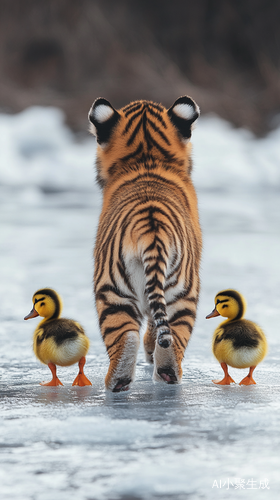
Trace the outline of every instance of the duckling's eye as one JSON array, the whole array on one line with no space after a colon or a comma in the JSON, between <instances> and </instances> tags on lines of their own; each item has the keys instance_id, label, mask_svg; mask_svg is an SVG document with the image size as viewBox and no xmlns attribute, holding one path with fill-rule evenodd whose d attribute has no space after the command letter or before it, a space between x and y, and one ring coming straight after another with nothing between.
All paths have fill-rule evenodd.
<instances>
[{"instance_id":1,"label":"duckling's eye","mask_svg":"<svg viewBox=\"0 0 280 500\"><path fill-rule=\"evenodd\" d=\"M37 303L42 301L45 300L45 297L44 297L40 299L36 299L35 297L34 304L34 305L37 304Z\"/></svg>"},{"instance_id":2,"label":"duckling's eye","mask_svg":"<svg viewBox=\"0 0 280 500\"><path fill-rule=\"evenodd\" d=\"M227 305L223 305L222 308L223 309L229 307Z\"/></svg>"},{"instance_id":3,"label":"duckling's eye","mask_svg":"<svg viewBox=\"0 0 280 500\"><path fill-rule=\"evenodd\" d=\"M45 303L43 301L40 306L41 307L45 305Z\"/></svg>"}]
</instances>

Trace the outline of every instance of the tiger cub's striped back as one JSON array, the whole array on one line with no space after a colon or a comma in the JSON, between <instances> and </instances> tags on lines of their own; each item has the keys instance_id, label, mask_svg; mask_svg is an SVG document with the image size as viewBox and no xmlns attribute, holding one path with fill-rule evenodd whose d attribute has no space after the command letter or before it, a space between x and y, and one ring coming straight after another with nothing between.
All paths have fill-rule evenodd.
<instances>
[{"instance_id":1,"label":"tiger cub's striped back","mask_svg":"<svg viewBox=\"0 0 280 500\"><path fill-rule=\"evenodd\" d=\"M199 108L189 96L180 97L168 111L161 105L146 101L136 101L117 111L107 100L100 98L95 101L89 114L92 130L98 141L96 165L98 182L103 190L103 206L100 218L95 248L94 288L101 332L111 362L105 381L106 387L113 391L127 390L134 376L139 339L139 330L144 318L149 319L144 339L144 344L147 361L154 363L154 379L169 383L180 383L182 376L181 363L195 320L199 289L199 265L201 249L201 235L198 217L196 195L191 179L191 146L190 141L192 124L199 117Z\"/></svg>"}]
</instances>

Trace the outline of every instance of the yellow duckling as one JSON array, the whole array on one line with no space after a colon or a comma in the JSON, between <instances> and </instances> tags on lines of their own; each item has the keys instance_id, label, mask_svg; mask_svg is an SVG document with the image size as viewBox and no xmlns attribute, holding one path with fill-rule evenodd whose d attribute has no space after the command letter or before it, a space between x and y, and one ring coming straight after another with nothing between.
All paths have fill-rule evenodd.
<instances>
[{"instance_id":1,"label":"yellow duckling","mask_svg":"<svg viewBox=\"0 0 280 500\"><path fill-rule=\"evenodd\" d=\"M50 386L54 386L63 385L56 375L56 365L63 366L69 366L77 362L79 363L79 373L72 385L84 386L87 385L92 385L84 374L83 369L86 361L85 357L89 348L90 342L83 329L79 323L69 319L60 318L62 307L62 301L58 293L49 288L43 288L34 293L33 298L33 308L29 314L23 319L27 320L39 316L44 318L38 325L34 333L33 340L33 347L35 355L42 363L47 364L52 373L53 377L50 382L41 382L41 385Z\"/></svg>"},{"instance_id":2,"label":"yellow duckling","mask_svg":"<svg viewBox=\"0 0 280 500\"><path fill-rule=\"evenodd\" d=\"M214 383L222 385L228 385L235 382L228 373L228 365L235 368L250 368L249 373L238 385L249 385L256 384L253 378L253 372L256 367L265 357L268 349L267 342L265 335L261 328L253 322L243 318L246 308L246 302L243 296L238 292L234 290L225 290L218 293L215 298L215 309L205 318L208 319L220 315L229 319L220 324L213 334L212 349L215 356L220 363L224 373L224 377L221 381L213 380Z\"/></svg>"}]
</instances>

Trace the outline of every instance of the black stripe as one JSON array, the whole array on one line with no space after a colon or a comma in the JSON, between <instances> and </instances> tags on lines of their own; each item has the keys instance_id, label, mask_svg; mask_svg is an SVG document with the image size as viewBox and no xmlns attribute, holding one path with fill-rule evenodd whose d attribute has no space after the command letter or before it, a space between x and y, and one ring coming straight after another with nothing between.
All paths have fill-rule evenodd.
<instances>
[{"instance_id":1,"label":"black stripe","mask_svg":"<svg viewBox=\"0 0 280 500\"><path fill-rule=\"evenodd\" d=\"M155 213L159 213L168 219L168 220L174 227L174 219L176 223L176 230L178 225L181 230L181 225L177 216L170 206L165 206L165 210L155 205L150 205L138 211L137 214L141 214L147 212L149 212L149 217L152 218ZM174 217L172 221L170 217Z\"/></svg>"},{"instance_id":2,"label":"black stripe","mask_svg":"<svg viewBox=\"0 0 280 500\"><path fill-rule=\"evenodd\" d=\"M189 270L188 282L188 286L186 290L185 289L186 295L191 291L193 284L193 265L189 265L191 266L186 266L191 268ZM174 281L165 286L164 292L165 290L165 292L171 288L172 288L177 285L178 281L178 277L177 275L177 279ZM183 271L182 269L179 270ZM190 259L189 260L190 262ZM169 277L168 278L169 280Z\"/></svg>"},{"instance_id":3,"label":"black stripe","mask_svg":"<svg viewBox=\"0 0 280 500\"><path fill-rule=\"evenodd\" d=\"M184 232L180 221L177 215L174 210L170 207L165 206L166 210L164 210L161 208L153 205L140 210L139 210L136 215L144 213L148 211L149 213L149 219L151 222L151 224L154 223L154 214L158 213L162 215L170 222L171 226L168 226L168 224L163 222L156 219L156 223L162 227L166 230L168 229L174 233L174 227L176 227L176 234L180 235L181 239L184 239ZM148 216L147 217L142 219L145 220Z\"/></svg>"},{"instance_id":4,"label":"black stripe","mask_svg":"<svg viewBox=\"0 0 280 500\"><path fill-rule=\"evenodd\" d=\"M131 300L132 300L136 297L131 296L126 294L118 288L118 287L107 284L105 285L103 285L96 293L96 299L99 300L101 295L108 292L112 292L113 293L119 297L124 298Z\"/></svg>"},{"instance_id":5,"label":"black stripe","mask_svg":"<svg viewBox=\"0 0 280 500\"><path fill-rule=\"evenodd\" d=\"M164 112L164 108L161 104L152 102L153 101L149 101L147 102L148 106L148 110L151 111L151 108L153 108L161 112Z\"/></svg>"},{"instance_id":6,"label":"black stripe","mask_svg":"<svg viewBox=\"0 0 280 500\"><path fill-rule=\"evenodd\" d=\"M167 236L171 234L172 234L173 237L173 234L170 227L168 229L168 226L162 222L157 221L157 222L154 228L152 227L151 227L150 223L143 224L140 229L139 227L139 231L145 229L143 228L148 227L148 228L145 232L141 231L141 237L145 236L147 234L154 233L158 233L160 228L161 228L164 230L165 230Z\"/></svg>"},{"instance_id":7,"label":"black stripe","mask_svg":"<svg viewBox=\"0 0 280 500\"><path fill-rule=\"evenodd\" d=\"M170 325L171 324L175 322L176 320L186 316L189 317L191 317L195 319L196 315L192 310L185 308L185 309L178 311L175 313L173 315L169 320Z\"/></svg>"},{"instance_id":8,"label":"black stripe","mask_svg":"<svg viewBox=\"0 0 280 500\"><path fill-rule=\"evenodd\" d=\"M145 257L147 258L143 259L143 263L146 264L148 262L154 261L161 262L166 266L167 265L166 262L161 253L157 253L159 254L157 256Z\"/></svg>"},{"instance_id":9,"label":"black stripe","mask_svg":"<svg viewBox=\"0 0 280 500\"><path fill-rule=\"evenodd\" d=\"M158 274L155 274L152 279L149 280L146 284L146 291L148 294L148 295L152 292L154 292L154 290L156 287L160 289L161 290L163 290L163 286L161 282L158 280L157 275Z\"/></svg>"},{"instance_id":10,"label":"black stripe","mask_svg":"<svg viewBox=\"0 0 280 500\"><path fill-rule=\"evenodd\" d=\"M166 310L165 305L165 304L155 301L150 301L150 304L149 302L150 308L154 311L158 311L156 310L160 309L165 313ZM163 296L162 299L164 298Z\"/></svg>"},{"instance_id":11,"label":"black stripe","mask_svg":"<svg viewBox=\"0 0 280 500\"><path fill-rule=\"evenodd\" d=\"M96 291L97 284L98 284L100 279L103 274L103 270L105 265L105 260L107 260L107 256L109 252L109 245L114 245L114 241L116 236L115 234L116 230L116 226L114 225L109 226L109 225L106 227L111 227L110 231L106 239L103 237L102 239L103 241L99 248L99 252L98 255L95 255L95 262L94 285L94 290ZM117 288L117 284L113 281L113 285ZM110 269L109 267L109 271L110 273Z\"/></svg>"},{"instance_id":12,"label":"black stripe","mask_svg":"<svg viewBox=\"0 0 280 500\"><path fill-rule=\"evenodd\" d=\"M132 227L131 233L141 222L145 222L145 223L140 229L148 225L149 225L148 219L148 215L145 217L137 218L142 211L135 212L134 217L137 219ZM149 209L145 209L146 212Z\"/></svg>"},{"instance_id":13,"label":"black stripe","mask_svg":"<svg viewBox=\"0 0 280 500\"><path fill-rule=\"evenodd\" d=\"M133 306L128 304L111 304L110 306L103 310L103 311L99 319L100 327L101 327L104 322L109 315L113 315L121 313L125 313L128 315L140 325L140 321L138 315L135 310Z\"/></svg>"},{"instance_id":14,"label":"black stripe","mask_svg":"<svg viewBox=\"0 0 280 500\"><path fill-rule=\"evenodd\" d=\"M142 122L142 118L141 117L134 129L130 137L127 141L127 144L125 145L129 146L133 143L136 136L141 126Z\"/></svg>"},{"instance_id":15,"label":"black stripe","mask_svg":"<svg viewBox=\"0 0 280 500\"><path fill-rule=\"evenodd\" d=\"M175 182L173 180L167 179L160 175L153 172L146 172L143 174L139 174L135 177L122 183L116 190L114 194L115 197L119 197L118 191L125 190L127 186L131 184L140 186L139 185L138 181L143 179L144 180L150 181L153 179L157 181L161 182L168 188L169 192L174 193L175 189L177 194L177 200L178 198L178 191L184 200L187 209L189 209L189 203L186 194L180 186Z\"/></svg>"},{"instance_id":16,"label":"black stripe","mask_svg":"<svg viewBox=\"0 0 280 500\"><path fill-rule=\"evenodd\" d=\"M178 196L174 198L175 187L174 190L168 185L168 181L164 178L156 174L151 173L138 175L132 180L133 184L138 186L137 192L128 190L129 194L128 196L126 195L127 189L122 190L122 186L126 187L132 181L128 181L118 188L113 196L113 202L118 203L118 211L112 211L107 214L106 223L107 228L110 228L113 221L119 220L119 214L121 214L123 208L132 203L135 202L134 206L130 208L130 211L142 205L147 205L148 199L139 199L139 190L145 190L148 181L152 186L154 177L158 177L155 180L156 188L162 192L163 188L167 196L172 199L172 205L176 212L181 213L182 211L182 202ZM153 202L159 202L165 204L166 208L166 196L165 199L156 191L153 195ZM184 192L180 193L184 196L184 200L187 204L188 202ZM180 190L180 187L174 183L176 187L176 191ZM143 212L147 211L149 207L145 206ZM163 187L160 185L162 180ZM171 180L169 184L173 184ZM170 212L170 207L167 208ZM141 177L145 177L142 180ZM160 183L157 183L158 179Z\"/></svg>"},{"instance_id":17,"label":"black stripe","mask_svg":"<svg viewBox=\"0 0 280 500\"><path fill-rule=\"evenodd\" d=\"M158 293L155 293L149 296L149 300L152 301L156 299L162 299L163 297L164 296Z\"/></svg>"},{"instance_id":18,"label":"black stripe","mask_svg":"<svg viewBox=\"0 0 280 500\"><path fill-rule=\"evenodd\" d=\"M115 274L114 270L115 266L114 259L114 250L115 246L116 234L114 234L114 236L112 239L111 245L111 249L109 263L109 275L112 283L115 288L118 288L115 279Z\"/></svg>"},{"instance_id":19,"label":"black stripe","mask_svg":"<svg viewBox=\"0 0 280 500\"><path fill-rule=\"evenodd\" d=\"M150 266L145 269L145 275L148 276L155 271L158 271L161 275L165 277L165 273L160 267L158 263L157 262L152 266Z\"/></svg>"},{"instance_id":20,"label":"black stripe","mask_svg":"<svg viewBox=\"0 0 280 500\"><path fill-rule=\"evenodd\" d=\"M190 332L190 334L193 328L193 326L188 322L184 320L180 320L182 321L178 321L174 323L172 323L172 327L181 326L179 325L186 326L189 328Z\"/></svg>"},{"instance_id":21,"label":"black stripe","mask_svg":"<svg viewBox=\"0 0 280 500\"><path fill-rule=\"evenodd\" d=\"M124 261L122 248L123 248L124 235L126 231L131 219L134 216L131 213L130 217L126 218L126 221L122 223L122 227L121 232L119 239L119 243L118 254L119 261L117 263L118 270L126 285L129 289L131 293L135 296L135 292L132 286L128 275L125 270L126 269L126 265Z\"/></svg>"},{"instance_id":22,"label":"black stripe","mask_svg":"<svg viewBox=\"0 0 280 500\"><path fill-rule=\"evenodd\" d=\"M133 101L124 106L121 110L124 112L128 111L130 109L139 104L139 101Z\"/></svg>"},{"instance_id":23,"label":"black stripe","mask_svg":"<svg viewBox=\"0 0 280 500\"><path fill-rule=\"evenodd\" d=\"M127 117L132 113L136 111L142 107L143 105L143 103L139 102L138 103L136 102L137 103L131 104L132 105L128 108L130 109L126 109L125 114L126 118Z\"/></svg>"},{"instance_id":24,"label":"black stripe","mask_svg":"<svg viewBox=\"0 0 280 500\"><path fill-rule=\"evenodd\" d=\"M144 110L142 120L143 127L143 131L147 146L148 150L152 149L151 148L151 144L149 138L150 135L147 130L147 119L146 110Z\"/></svg>"},{"instance_id":25,"label":"black stripe","mask_svg":"<svg viewBox=\"0 0 280 500\"><path fill-rule=\"evenodd\" d=\"M129 160L134 158L141 153L143 149L143 145L141 141L136 149L136 150L121 158L120 159L121 162L127 162Z\"/></svg>"},{"instance_id":26,"label":"black stripe","mask_svg":"<svg viewBox=\"0 0 280 500\"><path fill-rule=\"evenodd\" d=\"M139 227L138 228L137 230L139 234L138 240L139 242L140 237L142 237L149 233L153 232L150 226L149 222L146 222L146 223ZM136 223L134 227L133 225L133 231L136 227L137 225ZM146 228L147 228L144 232L142 231Z\"/></svg>"},{"instance_id":27,"label":"black stripe","mask_svg":"<svg viewBox=\"0 0 280 500\"><path fill-rule=\"evenodd\" d=\"M170 145L170 141L169 140L166 136L156 124L151 120L150 121L147 117L147 121L152 128L159 134L166 144Z\"/></svg>"},{"instance_id":28,"label":"black stripe","mask_svg":"<svg viewBox=\"0 0 280 500\"><path fill-rule=\"evenodd\" d=\"M138 334L138 331L134 329L128 329L123 332L115 339L113 343L107 346L106 345L107 352L118 343L123 336L128 333L132 331L136 331ZM110 354L109 355L110 357ZM112 354L111 355L112 357Z\"/></svg>"},{"instance_id":29,"label":"black stripe","mask_svg":"<svg viewBox=\"0 0 280 500\"><path fill-rule=\"evenodd\" d=\"M174 297L171 301L167 302L167 306L169 306L173 304L182 299L184 299L189 302L197 303L198 299L198 297L187 297L189 291L186 290L186 291L180 293Z\"/></svg>"},{"instance_id":30,"label":"black stripe","mask_svg":"<svg viewBox=\"0 0 280 500\"><path fill-rule=\"evenodd\" d=\"M118 326L110 327L105 328L105 329L102 335L103 339L108 335L122 329L125 326L132 323L129 321L127 321Z\"/></svg>"},{"instance_id":31,"label":"black stripe","mask_svg":"<svg viewBox=\"0 0 280 500\"><path fill-rule=\"evenodd\" d=\"M174 154L170 154L169 151L164 148L151 136L150 132L146 129L146 138L148 143L151 149L151 144L158 149L163 156L169 161L171 162L176 161L176 158Z\"/></svg>"},{"instance_id":32,"label":"black stripe","mask_svg":"<svg viewBox=\"0 0 280 500\"><path fill-rule=\"evenodd\" d=\"M120 169L120 165L116 162L115 162L109 167L108 172L109 176L112 176Z\"/></svg>"},{"instance_id":33,"label":"black stripe","mask_svg":"<svg viewBox=\"0 0 280 500\"><path fill-rule=\"evenodd\" d=\"M125 270L125 266L123 264L122 266L120 262L117 262L117 267L120 274L125 284L133 294L134 292L134 291L131 284L129 279L129 275L127 274Z\"/></svg>"},{"instance_id":34,"label":"black stripe","mask_svg":"<svg viewBox=\"0 0 280 500\"><path fill-rule=\"evenodd\" d=\"M122 134L123 135L125 135L131 127L133 123L137 118L139 116L142 114L142 110L141 110L137 113L136 113L131 117L126 125L126 126Z\"/></svg>"},{"instance_id":35,"label":"black stripe","mask_svg":"<svg viewBox=\"0 0 280 500\"><path fill-rule=\"evenodd\" d=\"M180 259L180 260L175 268L170 273L167 277L167 281L168 281L176 275L177 275L176 278L175 284L176 283L178 282L178 274L179 276L182 270L183 254ZM173 285L170 284L168 286L167 284L166 290Z\"/></svg>"},{"instance_id":36,"label":"black stripe","mask_svg":"<svg viewBox=\"0 0 280 500\"><path fill-rule=\"evenodd\" d=\"M155 237L154 241L143 251L143 255L144 254L151 251L155 249L157 241L157 237Z\"/></svg>"},{"instance_id":37,"label":"black stripe","mask_svg":"<svg viewBox=\"0 0 280 500\"><path fill-rule=\"evenodd\" d=\"M174 338L175 343L176 343L176 339L184 350L185 350L186 347L188 342L187 341L186 346L183 342L181 338L177 333L175 330L171 329L171 332Z\"/></svg>"},{"instance_id":38,"label":"black stripe","mask_svg":"<svg viewBox=\"0 0 280 500\"><path fill-rule=\"evenodd\" d=\"M166 130L167 128L167 126L161 115L156 111L155 111L151 108L149 106L148 112L158 120L159 120L162 125Z\"/></svg>"}]
</instances>

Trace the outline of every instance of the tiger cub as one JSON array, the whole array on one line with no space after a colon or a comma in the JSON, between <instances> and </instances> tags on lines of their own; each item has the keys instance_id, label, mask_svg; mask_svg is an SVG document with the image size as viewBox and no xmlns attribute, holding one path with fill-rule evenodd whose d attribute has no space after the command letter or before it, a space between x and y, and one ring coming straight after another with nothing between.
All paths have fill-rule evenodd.
<instances>
[{"instance_id":1,"label":"tiger cub","mask_svg":"<svg viewBox=\"0 0 280 500\"><path fill-rule=\"evenodd\" d=\"M96 136L98 145L96 162L97 180L103 191L103 207L100 217L95 247L94 291L101 332L110 360L109 368L105 380L106 388L114 392L127 390L134 378L139 339L139 331L144 319L147 318L147 329L144 338L144 348L147 361L154 364L153 379L170 384L180 383L182 378L181 364L195 321L199 290L199 266L202 243L195 190L191 180L191 138L192 125L199 116L199 108L189 96L182 96L168 110L161 105L144 100L133 102L117 111L105 98L97 98L90 110L91 132Z\"/></svg>"}]
</instances>

